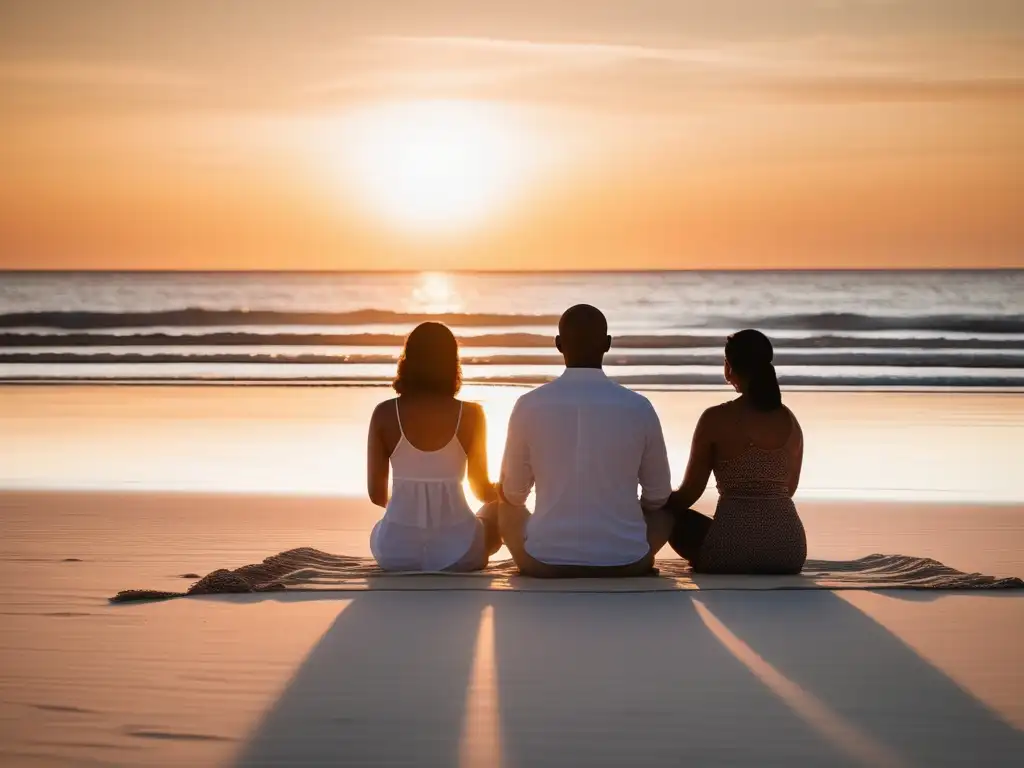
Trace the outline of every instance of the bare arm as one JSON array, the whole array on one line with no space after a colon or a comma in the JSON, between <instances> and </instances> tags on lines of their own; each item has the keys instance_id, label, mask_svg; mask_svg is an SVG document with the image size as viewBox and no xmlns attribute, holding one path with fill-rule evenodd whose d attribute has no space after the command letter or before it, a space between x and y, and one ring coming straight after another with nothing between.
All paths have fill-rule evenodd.
<instances>
[{"instance_id":1,"label":"bare arm","mask_svg":"<svg viewBox=\"0 0 1024 768\"><path fill-rule=\"evenodd\" d=\"M798 422L794 418L793 427L796 431L795 437L791 451L789 464L790 470L787 484L790 497L794 495L799 485L802 468L803 450L804 446L803 441L803 434Z\"/></svg>"},{"instance_id":2,"label":"bare arm","mask_svg":"<svg viewBox=\"0 0 1024 768\"><path fill-rule=\"evenodd\" d=\"M503 500L513 505L519 506L525 504L534 483L534 478L525 431L525 414L518 402L512 412L509 422L505 449L503 457L499 492Z\"/></svg>"},{"instance_id":3,"label":"bare arm","mask_svg":"<svg viewBox=\"0 0 1024 768\"><path fill-rule=\"evenodd\" d=\"M486 437L486 418L482 407L475 403L466 403L464 407L470 411L471 415L470 422L471 432L467 454L468 460L468 478L470 487L474 495L485 504L498 499L496 487L490 480L489 476Z\"/></svg>"},{"instance_id":4,"label":"bare arm","mask_svg":"<svg viewBox=\"0 0 1024 768\"><path fill-rule=\"evenodd\" d=\"M367 447L367 487L368 495L372 503L380 507L386 507L388 502L389 462L389 455L383 437L382 427L383 409L386 404L382 402L375 410L371 418L368 432Z\"/></svg>"},{"instance_id":5,"label":"bare arm","mask_svg":"<svg viewBox=\"0 0 1024 768\"><path fill-rule=\"evenodd\" d=\"M684 478L683 483L673 496L673 505L682 508L690 508L703 494L707 487L713 464L713 454L714 448L712 439L709 414L706 410L698 420L692 441L689 459Z\"/></svg>"}]
</instances>

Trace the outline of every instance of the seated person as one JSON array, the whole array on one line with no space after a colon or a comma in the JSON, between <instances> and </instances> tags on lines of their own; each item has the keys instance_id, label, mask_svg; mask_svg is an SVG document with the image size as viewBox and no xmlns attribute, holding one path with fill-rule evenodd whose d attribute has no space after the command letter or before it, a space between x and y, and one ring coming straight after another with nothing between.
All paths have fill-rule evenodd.
<instances>
[{"instance_id":1,"label":"seated person","mask_svg":"<svg viewBox=\"0 0 1024 768\"><path fill-rule=\"evenodd\" d=\"M767 336L755 330L743 330L729 337L725 347L725 378L741 395L736 399L705 410L696 427L689 461L682 487L671 496L668 507L676 518L670 544L679 555L689 560L695 571L708 573L799 574L806 558L806 534L792 499L799 483L803 453L803 434L796 418L783 403L773 364L773 348ZM689 508L704 494L711 472L715 473L720 498L713 520Z\"/></svg>"},{"instance_id":2,"label":"seated person","mask_svg":"<svg viewBox=\"0 0 1024 768\"><path fill-rule=\"evenodd\" d=\"M371 552L382 569L389 571L470 571L483 569L501 545L497 525L497 490L488 478L484 411L479 405L455 399L462 381L457 341L448 328L440 323L422 323L408 336L393 386L399 397L381 403L372 414L368 437L368 493L372 502L386 511L371 533ZM470 486L478 497L488 503L475 515L466 501L462 483L468 471ZM394 475L390 498L388 492L389 463Z\"/></svg>"},{"instance_id":3,"label":"seated person","mask_svg":"<svg viewBox=\"0 0 1024 768\"><path fill-rule=\"evenodd\" d=\"M522 574L539 577L635 576L652 574L655 554L668 541L672 517L662 509L671 492L670 470L660 420L648 399L611 381L602 370L603 359L611 344L604 315L591 305L579 305L568 309L560 319L556 344L567 366L561 377L521 396L511 414L499 488L503 501L499 515L500 534ZM536 506L532 515L523 505L536 484Z\"/></svg>"}]
</instances>

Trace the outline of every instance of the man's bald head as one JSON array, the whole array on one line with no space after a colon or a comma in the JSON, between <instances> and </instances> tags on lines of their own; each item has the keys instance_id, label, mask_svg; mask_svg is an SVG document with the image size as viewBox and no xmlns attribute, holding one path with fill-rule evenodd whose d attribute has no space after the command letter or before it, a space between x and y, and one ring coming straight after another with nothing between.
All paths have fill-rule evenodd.
<instances>
[{"instance_id":1,"label":"man's bald head","mask_svg":"<svg viewBox=\"0 0 1024 768\"><path fill-rule=\"evenodd\" d=\"M563 355L567 367L586 367L601 368L604 354L610 349L611 339L608 333L607 320L601 311L591 305L581 304L572 307L565 311L559 320L556 346Z\"/></svg>"}]
</instances>

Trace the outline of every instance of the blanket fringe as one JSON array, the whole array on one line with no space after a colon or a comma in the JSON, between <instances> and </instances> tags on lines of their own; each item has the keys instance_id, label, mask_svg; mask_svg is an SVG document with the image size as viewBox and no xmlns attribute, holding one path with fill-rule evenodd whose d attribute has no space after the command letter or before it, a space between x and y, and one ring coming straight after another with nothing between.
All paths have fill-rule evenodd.
<instances>
[{"instance_id":1,"label":"blanket fringe","mask_svg":"<svg viewBox=\"0 0 1024 768\"><path fill-rule=\"evenodd\" d=\"M370 558L329 554L306 546L271 555L261 562L234 569L217 569L195 582L185 591L142 590L134 589L121 591L108 600L113 603L165 600L196 595L253 593L283 591L290 587L323 587L388 575L404 578L410 575L385 574ZM931 559L897 555L874 554L851 561L808 560L802 574L812 586L816 578L837 586L823 586L818 588L963 590L1024 589L1024 581L1013 577L1001 578L975 573L964 573ZM684 560L658 560L658 566L662 575L672 579L715 578L692 574ZM509 578L517 575L517 570L510 560L493 563L476 576ZM784 589L815 588L796 584L787 584L780 587ZM452 577L466 574L431 574Z\"/></svg>"}]
</instances>

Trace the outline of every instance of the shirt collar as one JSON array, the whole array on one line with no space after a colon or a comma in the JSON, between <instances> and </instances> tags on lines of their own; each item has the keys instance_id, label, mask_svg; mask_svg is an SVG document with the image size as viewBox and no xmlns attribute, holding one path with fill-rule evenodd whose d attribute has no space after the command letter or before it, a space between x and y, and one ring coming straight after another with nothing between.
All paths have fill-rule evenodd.
<instances>
[{"instance_id":1,"label":"shirt collar","mask_svg":"<svg viewBox=\"0 0 1024 768\"><path fill-rule=\"evenodd\" d=\"M566 368L559 378L568 381L598 381L607 379L606 375L602 369L594 368Z\"/></svg>"}]
</instances>

